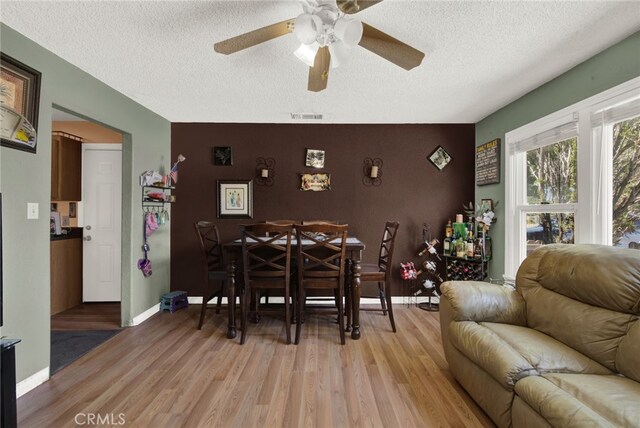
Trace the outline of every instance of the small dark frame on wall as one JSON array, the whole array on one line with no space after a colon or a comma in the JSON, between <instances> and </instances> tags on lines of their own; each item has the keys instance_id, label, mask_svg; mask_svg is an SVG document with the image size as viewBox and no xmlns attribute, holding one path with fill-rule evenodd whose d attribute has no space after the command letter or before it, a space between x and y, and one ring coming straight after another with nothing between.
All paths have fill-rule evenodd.
<instances>
[{"instance_id":1,"label":"small dark frame on wall","mask_svg":"<svg viewBox=\"0 0 640 428\"><path fill-rule=\"evenodd\" d=\"M324 168L325 164L325 150L310 149L306 149L305 166L307 167L320 168Z\"/></svg>"},{"instance_id":2,"label":"small dark frame on wall","mask_svg":"<svg viewBox=\"0 0 640 428\"><path fill-rule=\"evenodd\" d=\"M494 209L493 199L481 199L481 208L482 212L493 211Z\"/></svg>"},{"instance_id":3,"label":"small dark frame on wall","mask_svg":"<svg viewBox=\"0 0 640 428\"><path fill-rule=\"evenodd\" d=\"M476 147L475 174L476 185L480 186L500 183L500 139L498 138Z\"/></svg>"},{"instance_id":4,"label":"small dark frame on wall","mask_svg":"<svg viewBox=\"0 0 640 428\"><path fill-rule=\"evenodd\" d=\"M253 180L217 180L218 193L217 198L217 218L252 218L253 214L252 203L253 203L252 190Z\"/></svg>"},{"instance_id":5,"label":"small dark frame on wall","mask_svg":"<svg viewBox=\"0 0 640 428\"><path fill-rule=\"evenodd\" d=\"M213 161L214 165L221 166L233 166L233 160L232 147L228 146L219 146L213 148Z\"/></svg>"},{"instance_id":6,"label":"small dark frame on wall","mask_svg":"<svg viewBox=\"0 0 640 428\"><path fill-rule=\"evenodd\" d=\"M451 162L452 158L446 151L442 146L438 146L428 157L429 161L439 170L443 170L448 163Z\"/></svg>"},{"instance_id":7,"label":"small dark frame on wall","mask_svg":"<svg viewBox=\"0 0 640 428\"><path fill-rule=\"evenodd\" d=\"M36 154L37 139L24 130L29 127L24 125L21 115L28 121L33 130L37 133L41 78L40 72L10 57L4 53L0 53L0 100L3 108L0 109L2 129L0 145ZM16 138L4 138L14 134Z\"/></svg>"},{"instance_id":8,"label":"small dark frame on wall","mask_svg":"<svg viewBox=\"0 0 640 428\"><path fill-rule=\"evenodd\" d=\"M76 218L77 216L77 203L75 202L70 202L69 205L69 217L72 218Z\"/></svg>"}]
</instances>

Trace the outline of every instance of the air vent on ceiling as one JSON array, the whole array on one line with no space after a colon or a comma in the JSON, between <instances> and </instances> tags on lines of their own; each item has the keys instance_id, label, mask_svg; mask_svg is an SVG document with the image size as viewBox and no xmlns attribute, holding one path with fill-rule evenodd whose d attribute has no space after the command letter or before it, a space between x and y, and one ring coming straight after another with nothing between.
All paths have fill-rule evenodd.
<instances>
[{"instance_id":1,"label":"air vent on ceiling","mask_svg":"<svg viewBox=\"0 0 640 428\"><path fill-rule=\"evenodd\" d=\"M322 114L301 113L291 113L291 119L296 120L322 120L323 116Z\"/></svg>"}]
</instances>

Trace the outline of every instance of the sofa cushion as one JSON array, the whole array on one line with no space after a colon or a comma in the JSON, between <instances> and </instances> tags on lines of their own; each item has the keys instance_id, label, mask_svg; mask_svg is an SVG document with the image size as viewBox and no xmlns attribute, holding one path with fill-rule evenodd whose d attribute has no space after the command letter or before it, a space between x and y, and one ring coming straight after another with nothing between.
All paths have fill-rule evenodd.
<instances>
[{"instance_id":1,"label":"sofa cushion","mask_svg":"<svg viewBox=\"0 0 640 428\"><path fill-rule=\"evenodd\" d=\"M640 252L627 249L608 246L587 244L577 245L554 244L541 247L527 257L521 266L516 279L516 288L523 290L539 286L574 300L586 303L593 306L623 313L640 315Z\"/></svg>"},{"instance_id":2,"label":"sofa cushion","mask_svg":"<svg viewBox=\"0 0 640 428\"><path fill-rule=\"evenodd\" d=\"M634 380L640 383L640 319L637 319L633 324L626 335L620 343L616 357L616 365L617 371Z\"/></svg>"},{"instance_id":3,"label":"sofa cushion","mask_svg":"<svg viewBox=\"0 0 640 428\"><path fill-rule=\"evenodd\" d=\"M505 324L493 323L480 323L480 325L490 330L501 338L513 349L523 356L532 367L540 374L553 372L602 374L614 374L610 370L557 340L536 330L530 328Z\"/></svg>"},{"instance_id":4,"label":"sofa cushion","mask_svg":"<svg viewBox=\"0 0 640 428\"><path fill-rule=\"evenodd\" d=\"M640 419L640 384L622 376L616 375L601 375L552 373L539 376L534 376L519 380L515 387L516 394L541 415L554 427L635 427Z\"/></svg>"},{"instance_id":5,"label":"sofa cushion","mask_svg":"<svg viewBox=\"0 0 640 428\"><path fill-rule=\"evenodd\" d=\"M507 389L512 390L517 380L523 377L537 373L534 367L518 352L496 334L483 326L471 321L449 323L449 338L454 347L469 359L484 370L494 379Z\"/></svg>"}]
</instances>

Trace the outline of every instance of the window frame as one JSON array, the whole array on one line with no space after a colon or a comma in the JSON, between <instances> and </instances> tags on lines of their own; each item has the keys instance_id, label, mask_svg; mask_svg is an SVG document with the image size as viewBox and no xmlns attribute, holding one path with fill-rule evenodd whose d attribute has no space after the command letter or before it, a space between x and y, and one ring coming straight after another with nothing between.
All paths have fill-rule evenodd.
<instances>
[{"instance_id":1,"label":"window frame","mask_svg":"<svg viewBox=\"0 0 640 428\"><path fill-rule=\"evenodd\" d=\"M505 279L513 280L520 264L526 255L526 214L539 212L564 213L574 213L574 243L595 243L612 245L612 207L607 206L612 194L612 160L611 147L613 122L602 125L592 125L592 116L597 112L628 100L640 97L640 76L621 84L506 133L505 140ZM577 168L578 198L577 203L528 205L527 200L526 150L516 153L514 149L517 143L566 124L573 121L577 122ZM605 139L601 138L605 131Z\"/></svg>"}]
</instances>

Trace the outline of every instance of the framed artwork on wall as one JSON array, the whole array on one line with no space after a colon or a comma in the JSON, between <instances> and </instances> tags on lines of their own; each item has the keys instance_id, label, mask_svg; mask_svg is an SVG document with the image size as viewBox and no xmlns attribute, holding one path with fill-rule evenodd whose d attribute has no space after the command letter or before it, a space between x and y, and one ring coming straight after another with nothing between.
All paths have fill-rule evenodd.
<instances>
[{"instance_id":1,"label":"framed artwork on wall","mask_svg":"<svg viewBox=\"0 0 640 428\"><path fill-rule=\"evenodd\" d=\"M41 73L34 69L0 52L0 145L9 147L29 152L36 153L36 138L39 106Z\"/></svg>"},{"instance_id":2,"label":"framed artwork on wall","mask_svg":"<svg viewBox=\"0 0 640 428\"><path fill-rule=\"evenodd\" d=\"M214 165L223 166L232 166L233 162L232 147L228 146L213 147L213 161Z\"/></svg>"},{"instance_id":3,"label":"framed artwork on wall","mask_svg":"<svg viewBox=\"0 0 640 428\"><path fill-rule=\"evenodd\" d=\"M306 151L305 166L307 167L320 168L324 168L325 162L325 150L307 149Z\"/></svg>"},{"instance_id":4,"label":"framed artwork on wall","mask_svg":"<svg viewBox=\"0 0 640 428\"><path fill-rule=\"evenodd\" d=\"M217 180L218 191L217 204L217 218L252 218L252 205L253 201L252 194L252 180Z\"/></svg>"},{"instance_id":5,"label":"framed artwork on wall","mask_svg":"<svg viewBox=\"0 0 640 428\"><path fill-rule=\"evenodd\" d=\"M305 191L323 191L331 189L330 174L301 174L301 186L300 190Z\"/></svg>"},{"instance_id":6,"label":"framed artwork on wall","mask_svg":"<svg viewBox=\"0 0 640 428\"><path fill-rule=\"evenodd\" d=\"M437 168L441 171L452 159L452 158L446 151L442 146L438 146L428 157L429 161Z\"/></svg>"}]
</instances>

